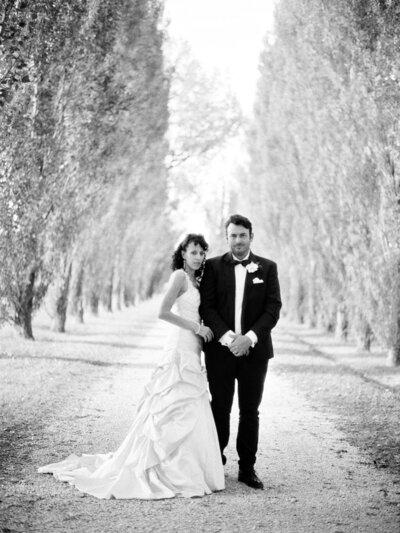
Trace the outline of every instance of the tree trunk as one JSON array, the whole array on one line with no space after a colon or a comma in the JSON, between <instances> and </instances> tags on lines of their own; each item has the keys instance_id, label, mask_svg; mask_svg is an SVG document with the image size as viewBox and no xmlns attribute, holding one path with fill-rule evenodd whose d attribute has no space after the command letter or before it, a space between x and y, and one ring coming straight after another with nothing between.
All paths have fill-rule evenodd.
<instances>
[{"instance_id":1,"label":"tree trunk","mask_svg":"<svg viewBox=\"0 0 400 533\"><path fill-rule=\"evenodd\" d=\"M394 326L395 328L395 332L392 346L389 348L386 362L388 366L395 367L400 365L400 300L397 303L397 313L396 322Z\"/></svg>"},{"instance_id":2,"label":"tree trunk","mask_svg":"<svg viewBox=\"0 0 400 533\"><path fill-rule=\"evenodd\" d=\"M123 299L125 307L129 307L132 303L132 297L130 289L128 287L124 286L123 289Z\"/></svg>"},{"instance_id":3,"label":"tree trunk","mask_svg":"<svg viewBox=\"0 0 400 533\"><path fill-rule=\"evenodd\" d=\"M348 320L346 306L342 303L338 305L336 317L336 322L335 335L336 339L346 341L348 336Z\"/></svg>"},{"instance_id":4,"label":"tree trunk","mask_svg":"<svg viewBox=\"0 0 400 533\"><path fill-rule=\"evenodd\" d=\"M114 305L117 310L121 310L122 306L121 277L120 256L118 252L114 265L113 273L114 273L113 283L114 297Z\"/></svg>"},{"instance_id":5,"label":"tree trunk","mask_svg":"<svg viewBox=\"0 0 400 533\"><path fill-rule=\"evenodd\" d=\"M313 328L317 327L317 309L316 286L315 282L316 276L316 262L312 262L311 275L308 284L307 312L307 321L309 326Z\"/></svg>"},{"instance_id":6,"label":"tree trunk","mask_svg":"<svg viewBox=\"0 0 400 533\"><path fill-rule=\"evenodd\" d=\"M317 328L323 329L325 331L329 333L334 333L336 329L337 319L336 314L338 309L330 307L332 305L321 305L317 315Z\"/></svg>"},{"instance_id":7,"label":"tree trunk","mask_svg":"<svg viewBox=\"0 0 400 533\"><path fill-rule=\"evenodd\" d=\"M79 323L83 323L83 318L84 314L83 307L83 292L84 270L84 266L83 262L79 262L78 268L75 280L72 288L72 292L70 306L70 311L72 315L76 317L76 319Z\"/></svg>"},{"instance_id":8,"label":"tree trunk","mask_svg":"<svg viewBox=\"0 0 400 533\"><path fill-rule=\"evenodd\" d=\"M92 290L90 294L89 303L91 312L94 316L98 316L99 312L99 296Z\"/></svg>"},{"instance_id":9,"label":"tree trunk","mask_svg":"<svg viewBox=\"0 0 400 533\"><path fill-rule=\"evenodd\" d=\"M302 281L299 281L297 297L297 305L296 303L298 319L302 325L305 321L304 311L304 307L306 299L306 294L305 287Z\"/></svg>"},{"instance_id":10,"label":"tree trunk","mask_svg":"<svg viewBox=\"0 0 400 533\"><path fill-rule=\"evenodd\" d=\"M304 312L305 292L303 283L299 280L293 277L291 282L290 293L289 300L290 298L289 318L294 321L303 324L304 322Z\"/></svg>"},{"instance_id":11,"label":"tree trunk","mask_svg":"<svg viewBox=\"0 0 400 533\"><path fill-rule=\"evenodd\" d=\"M370 351L373 334L370 326L368 322L364 319L362 319L362 324L359 330L357 337L357 351L363 352L364 351Z\"/></svg>"},{"instance_id":12,"label":"tree trunk","mask_svg":"<svg viewBox=\"0 0 400 533\"><path fill-rule=\"evenodd\" d=\"M114 274L112 269L110 276L109 282L106 291L106 300L105 304L106 309L108 312L112 312L112 307L113 287L113 282Z\"/></svg>"},{"instance_id":13,"label":"tree trunk","mask_svg":"<svg viewBox=\"0 0 400 533\"><path fill-rule=\"evenodd\" d=\"M396 346L393 347L389 349L386 361L387 365L387 366L394 367L400 366L400 341L399 341Z\"/></svg>"},{"instance_id":14,"label":"tree trunk","mask_svg":"<svg viewBox=\"0 0 400 533\"><path fill-rule=\"evenodd\" d=\"M69 262L66 270L58 281L56 288L54 316L53 320L52 329L54 331L64 333L67 315L68 300L68 296L71 276L72 266L72 262Z\"/></svg>"},{"instance_id":15,"label":"tree trunk","mask_svg":"<svg viewBox=\"0 0 400 533\"><path fill-rule=\"evenodd\" d=\"M395 279L393 295L393 302L392 306L393 312L392 318L393 322L393 331L392 344L389 349L386 362L388 366L394 367L396 366L400 366L400 262L397 263L395 273L394 272Z\"/></svg>"},{"instance_id":16,"label":"tree trunk","mask_svg":"<svg viewBox=\"0 0 400 533\"><path fill-rule=\"evenodd\" d=\"M388 352L386 363L389 366L400 366L400 300L397 295L397 304L395 324L395 332L393 338L393 343Z\"/></svg>"},{"instance_id":17,"label":"tree trunk","mask_svg":"<svg viewBox=\"0 0 400 533\"><path fill-rule=\"evenodd\" d=\"M115 302L115 306L117 310L121 310L122 308L121 288L121 283L119 278L118 277L115 289L115 296L116 294Z\"/></svg>"},{"instance_id":18,"label":"tree trunk","mask_svg":"<svg viewBox=\"0 0 400 533\"><path fill-rule=\"evenodd\" d=\"M27 284L22 288L14 320L15 323L22 336L28 339L34 340L32 328L33 297L34 293L34 286L36 275L35 270L32 270L29 275Z\"/></svg>"},{"instance_id":19,"label":"tree trunk","mask_svg":"<svg viewBox=\"0 0 400 533\"><path fill-rule=\"evenodd\" d=\"M83 324L84 322L84 312L83 303L83 299L81 298L79 302L79 307L78 312L76 316L77 320L77 322Z\"/></svg>"}]
</instances>

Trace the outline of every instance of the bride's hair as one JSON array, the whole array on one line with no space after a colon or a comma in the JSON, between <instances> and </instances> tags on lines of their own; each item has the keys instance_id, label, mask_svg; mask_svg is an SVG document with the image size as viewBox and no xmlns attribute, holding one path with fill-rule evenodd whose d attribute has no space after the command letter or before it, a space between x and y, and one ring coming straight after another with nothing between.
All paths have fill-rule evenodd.
<instances>
[{"instance_id":1,"label":"bride's hair","mask_svg":"<svg viewBox=\"0 0 400 533\"><path fill-rule=\"evenodd\" d=\"M172 260L171 267L173 271L183 268L184 264L182 255L182 251L185 251L190 243L194 242L194 245L199 245L206 253L208 249L208 245L203 235L199 234L189 233L185 237L174 252L172 256ZM204 267L204 261L201 267L195 274L197 278L201 277Z\"/></svg>"}]
</instances>

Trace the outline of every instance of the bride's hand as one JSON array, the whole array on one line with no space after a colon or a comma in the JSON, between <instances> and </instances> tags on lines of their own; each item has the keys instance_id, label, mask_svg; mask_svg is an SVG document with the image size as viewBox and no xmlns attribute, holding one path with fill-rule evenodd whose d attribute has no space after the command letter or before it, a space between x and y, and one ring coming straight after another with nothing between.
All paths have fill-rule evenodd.
<instances>
[{"instance_id":1,"label":"bride's hand","mask_svg":"<svg viewBox=\"0 0 400 533\"><path fill-rule=\"evenodd\" d=\"M208 326L202 325L200 327L200 331L197 333L205 340L203 341L208 342L212 340L214 336L214 335L212 331Z\"/></svg>"}]
</instances>

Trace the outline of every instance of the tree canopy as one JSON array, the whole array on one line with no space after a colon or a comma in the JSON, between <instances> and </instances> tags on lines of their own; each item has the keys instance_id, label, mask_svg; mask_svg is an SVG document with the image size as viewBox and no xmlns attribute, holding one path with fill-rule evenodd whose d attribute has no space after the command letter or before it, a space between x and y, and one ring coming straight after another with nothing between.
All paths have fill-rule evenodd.
<instances>
[{"instance_id":1,"label":"tree canopy","mask_svg":"<svg viewBox=\"0 0 400 533\"><path fill-rule=\"evenodd\" d=\"M31 311L40 304L50 284L60 278L65 280L58 286L67 288L73 259L86 270L85 283L87 291L100 298L114 271L118 271L122 291L134 293L135 275L132 270L132 257L126 252L139 238L143 249L154 246L144 230L144 226L161 227L166 196L166 173L164 164L167 148L164 137L168 122L168 80L164 71L162 47L163 37L160 27L162 4L155 0L125 0L97 2L93 0L39 0L35 3L18 0L7 0L0 6L0 132L1 150L0 185L0 288L1 318L16 322L27 337L32 337Z\"/></svg>"},{"instance_id":2,"label":"tree canopy","mask_svg":"<svg viewBox=\"0 0 400 533\"><path fill-rule=\"evenodd\" d=\"M399 84L400 7L394 2L359 1L281 0L276 9L276 32L274 41L266 42L260 62L260 75L253 123L248 135L251 169L246 179L256 220L265 228L265 244L280 263L286 311L291 317L330 329L345 337L349 334L358 337L362 346L368 349L372 336L388 349L391 360L400 364L400 181L397 167L399 159L399 102L397 97Z\"/></svg>"}]
</instances>

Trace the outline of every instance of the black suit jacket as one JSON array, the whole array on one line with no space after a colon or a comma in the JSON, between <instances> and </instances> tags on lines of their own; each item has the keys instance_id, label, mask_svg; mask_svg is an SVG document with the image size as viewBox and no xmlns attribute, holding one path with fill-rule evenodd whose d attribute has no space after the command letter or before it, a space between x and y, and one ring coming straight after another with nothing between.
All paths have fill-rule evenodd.
<instances>
[{"instance_id":1,"label":"black suit jacket","mask_svg":"<svg viewBox=\"0 0 400 533\"><path fill-rule=\"evenodd\" d=\"M273 349L270 332L278 321L281 305L280 289L277 272L277 265L272 261L250 253L250 260L258 266L257 270L253 272L247 272L246 276L242 308L242 333L254 330L259 340L249 354L255 357L273 358ZM200 313L205 325L209 326L214 334L214 340L204 346L205 354L210 353L221 346L217 341L229 330L235 331L235 274L231 254L227 253L221 256L215 257L207 260L200 288L201 298Z\"/></svg>"}]
</instances>

